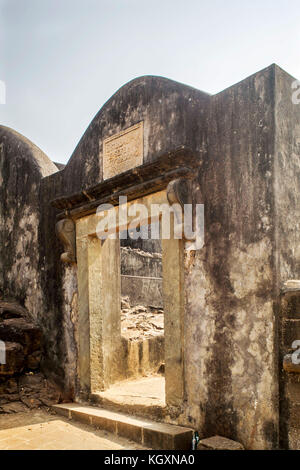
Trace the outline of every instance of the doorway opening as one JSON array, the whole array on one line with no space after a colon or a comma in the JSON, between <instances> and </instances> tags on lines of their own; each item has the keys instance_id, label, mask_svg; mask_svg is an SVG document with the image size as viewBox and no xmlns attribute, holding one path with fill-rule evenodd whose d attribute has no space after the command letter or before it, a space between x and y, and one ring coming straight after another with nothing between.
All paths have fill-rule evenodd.
<instances>
[{"instance_id":1,"label":"doorway opening","mask_svg":"<svg viewBox=\"0 0 300 470\"><path fill-rule=\"evenodd\" d=\"M78 273L79 311L78 345L79 351L79 379L80 395L102 404L113 402L119 410L128 410L133 405L132 409L140 414L150 416L153 410L156 418L163 415L165 408L171 406L179 412L184 396L184 242L174 236L173 221L170 222L170 238L161 237L161 240L146 239L132 240L132 236L120 242L119 237L111 238L103 231L104 239L100 238L98 229L99 214L92 214L76 220L76 242ZM127 206L136 203L145 205L150 213L153 204L168 205L166 191L160 191L129 202ZM120 218L116 217L116 228L122 230L131 229L130 220L126 226L118 224ZM141 221L142 230L149 230L149 217ZM119 210L118 206L109 210L116 216ZM163 221L161 215L154 223Z\"/></svg>"},{"instance_id":2,"label":"doorway opening","mask_svg":"<svg viewBox=\"0 0 300 470\"><path fill-rule=\"evenodd\" d=\"M139 230L140 236L136 239L132 238L133 234L129 231L121 231L120 242L120 253L121 301L120 310L123 377L122 381L112 385L103 394L107 398L116 400L125 405L165 406L165 362L164 329L163 283L162 260L162 245L160 237L156 239L151 238L153 233L160 234L160 221L154 224L141 226Z\"/></svg>"}]
</instances>

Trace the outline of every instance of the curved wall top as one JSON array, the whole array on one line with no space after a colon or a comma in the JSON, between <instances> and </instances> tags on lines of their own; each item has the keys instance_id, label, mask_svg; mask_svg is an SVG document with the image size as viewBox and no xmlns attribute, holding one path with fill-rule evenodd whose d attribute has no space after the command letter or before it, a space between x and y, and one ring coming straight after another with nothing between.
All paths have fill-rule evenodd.
<instances>
[{"instance_id":1,"label":"curved wall top","mask_svg":"<svg viewBox=\"0 0 300 470\"><path fill-rule=\"evenodd\" d=\"M159 155L184 145L199 149L205 139L207 123L207 109L210 95L190 87L165 78L152 76L144 76L131 81L117 91L104 105L92 121L77 146L63 172L62 195L78 192L103 180L103 141L110 137L122 132L137 124L142 123L143 127L143 158L142 163L147 163L157 159Z\"/></svg>"},{"instance_id":2,"label":"curved wall top","mask_svg":"<svg viewBox=\"0 0 300 470\"><path fill-rule=\"evenodd\" d=\"M40 210L39 191L42 178L58 171L57 167L50 160L41 150L26 138L10 128L0 126L0 296L14 298L27 307L33 316L37 316L42 311L42 293L39 287L39 262L40 258L39 245L39 230Z\"/></svg>"},{"instance_id":3,"label":"curved wall top","mask_svg":"<svg viewBox=\"0 0 300 470\"><path fill-rule=\"evenodd\" d=\"M58 171L56 166L47 156L42 150L21 134L14 130L8 127L0 125L0 140L1 152L5 154L6 158L9 158L11 164L13 159L20 164L22 159L24 165L31 165L32 167L31 171L37 171L42 178Z\"/></svg>"}]
</instances>

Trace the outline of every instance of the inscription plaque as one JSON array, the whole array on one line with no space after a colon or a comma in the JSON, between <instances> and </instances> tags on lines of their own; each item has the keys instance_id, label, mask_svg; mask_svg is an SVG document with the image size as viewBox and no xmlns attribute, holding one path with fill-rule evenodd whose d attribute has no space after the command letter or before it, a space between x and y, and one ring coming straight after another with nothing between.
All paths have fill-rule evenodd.
<instances>
[{"instance_id":1,"label":"inscription plaque","mask_svg":"<svg viewBox=\"0 0 300 470\"><path fill-rule=\"evenodd\" d=\"M141 122L119 133L107 138L103 142L103 180L107 179L140 165L143 163L143 122Z\"/></svg>"}]
</instances>

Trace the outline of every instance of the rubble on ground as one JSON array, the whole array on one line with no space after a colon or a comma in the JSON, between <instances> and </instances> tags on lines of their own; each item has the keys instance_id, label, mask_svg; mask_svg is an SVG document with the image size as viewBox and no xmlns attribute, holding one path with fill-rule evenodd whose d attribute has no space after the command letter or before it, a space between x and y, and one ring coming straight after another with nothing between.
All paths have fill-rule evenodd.
<instances>
[{"instance_id":1,"label":"rubble on ground","mask_svg":"<svg viewBox=\"0 0 300 470\"><path fill-rule=\"evenodd\" d=\"M121 335L131 341L137 341L156 336L163 336L164 332L164 314L163 310L153 306L130 306L129 299L128 297L123 297L121 305Z\"/></svg>"},{"instance_id":2,"label":"rubble on ground","mask_svg":"<svg viewBox=\"0 0 300 470\"><path fill-rule=\"evenodd\" d=\"M60 401L60 392L55 385L45 378L41 372L26 372L25 374L8 378L0 376L0 414L8 413L8 414L27 411L38 408L52 406Z\"/></svg>"},{"instance_id":3,"label":"rubble on ground","mask_svg":"<svg viewBox=\"0 0 300 470\"><path fill-rule=\"evenodd\" d=\"M40 371L40 364L42 355L41 334L41 329L31 322L29 313L25 308L14 302L5 301L0 299L0 339L5 345L5 363L0 365L0 414L8 414L29 411L35 408L39 408L44 406L48 407L59 402L60 398L60 391L50 382L46 379Z\"/></svg>"}]
</instances>

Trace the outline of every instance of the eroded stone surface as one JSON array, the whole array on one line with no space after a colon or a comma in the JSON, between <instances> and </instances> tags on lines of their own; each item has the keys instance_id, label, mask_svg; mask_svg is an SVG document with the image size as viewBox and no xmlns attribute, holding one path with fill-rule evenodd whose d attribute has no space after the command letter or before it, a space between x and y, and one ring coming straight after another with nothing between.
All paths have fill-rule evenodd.
<instances>
[{"instance_id":1,"label":"eroded stone surface","mask_svg":"<svg viewBox=\"0 0 300 470\"><path fill-rule=\"evenodd\" d=\"M50 406L54 403L57 403L60 397L60 393L53 383L47 381L43 374L39 372L42 354L41 347L41 330L29 320L29 314L27 310L15 303L1 301L2 309L2 318L0 318L0 339L5 345L5 364L0 364L0 413L5 414L17 413L43 406ZM20 343L12 342L12 340L20 341Z\"/></svg>"},{"instance_id":2,"label":"eroded stone surface","mask_svg":"<svg viewBox=\"0 0 300 470\"><path fill-rule=\"evenodd\" d=\"M6 364L0 364L0 376L11 376L15 374L21 373L24 369L25 365L24 349L21 344L13 342L5 342Z\"/></svg>"},{"instance_id":3,"label":"eroded stone surface","mask_svg":"<svg viewBox=\"0 0 300 470\"><path fill-rule=\"evenodd\" d=\"M162 309L158 309L154 307L138 306L131 307L129 303L129 298L122 298L121 323L121 328L122 336L132 341L134 340L138 341L147 338L158 336L164 334L164 314Z\"/></svg>"},{"instance_id":4,"label":"eroded stone surface","mask_svg":"<svg viewBox=\"0 0 300 470\"><path fill-rule=\"evenodd\" d=\"M242 444L226 438L218 436L215 436L210 438L204 439L200 441L198 446L198 450L218 450L222 451L226 450L231 451L239 451L244 450L244 448Z\"/></svg>"},{"instance_id":5,"label":"eroded stone surface","mask_svg":"<svg viewBox=\"0 0 300 470\"><path fill-rule=\"evenodd\" d=\"M0 301L1 306L0 327L0 338L5 350L5 364L0 364L0 375L12 376L17 374L21 374L23 370L30 369L35 370L39 369L41 360L41 330L33 322L29 320L30 316L28 311L16 303L10 302Z\"/></svg>"},{"instance_id":6,"label":"eroded stone surface","mask_svg":"<svg viewBox=\"0 0 300 470\"><path fill-rule=\"evenodd\" d=\"M23 318L28 319L29 317L29 312L24 308L16 302L10 302L2 300L0 300L0 318L2 319L19 318Z\"/></svg>"},{"instance_id":7,"label":"eroded stone surface","mask_svg":"<svg viewBox=\"0 0 300 470\"><path fill-rule=\"evenodd\" d=\"M294 398L290 397L290 376L282 370L283 355L290 354L291 342L298 339L299 310L290 306L283 321L279 318L280 287L289 280L300 280L300 242L299 219L300 195L299 147L300 131L300 108L293 105L291 98L292 78L274 64L214 96L159 77L140 77L121 88L101 109L82 138L65 168L61 171L35 146L12 130L0 127L0 296L15 299L26 308L42 330L45 343L42 360L44 370L62 389L66 398L89 392L90 384L98 381L103 363L110 364L105 373L114 375L109 380L120 378L118 355L129 350L119 342L115 349L110 340L119 329L119 300L114 305L120 285L109 288L108 271L114 280L118 256L103 257L101 271L106 273L104 288L97 278L100 270L88 260L92 255L91 241L78 239L79 266L60 266L61 247L54 234L54 226L59 210L64 218L70 210L76 219L83 215L82 208L95 211L102 193L106 195L106 202L116 204L115 194L127 192L132 200L164 191L171 178L165 180L166 173L181 170L193 160L196 164L190 177L192 190L196 200L205 206L205 244L202 250L185 253L181 260L179 246L169 249L166 270L172 273L173 288L168 276L165 330L167 347L166 377L176 403L169 407L167 419L199 430L202 435L229 435L249 449L268 449L298 446L294 428L298 413L297 384L293 382ZM129 170L125 178L103 181L103 140L124 131L140 122L144 123L143 170ZM92 271L96 275L92 287L86 279ZM92 330L98 330L95 337L88 336ZM96 317L100 307L103 318Z\"/></svg>"},{"instance_id":8,"label":"eroded stone surface","mask_svg":"<svg viewBox=\"0 0 300 470\"><path fill-rule=\"evenodd\" d=\"M48 407L56 403L58 403L61 397L61 391L50 381L46 379L42 373L38 373L28 372L8 379L4 377L0 378L0 413L13 413L23 411L27 408L30 409L39 408L44 406ZM9 406L12 402L14 406Z\"/></svg>"},{"instance_id":9,"label":"eroded stone surface","mask_svg":"<svg viewBox=\"0 0 300 470\"><path fill-rule=\"evenodd\" d=\"M23 318L9 318L11 319L6 319L0 322L0 339L4 340L8 342L14 342L22 344L24 351L25 356L32 353L40 348L41 344L41 330L35 325L27 321Z\"/></svg>"}]
</instances>

